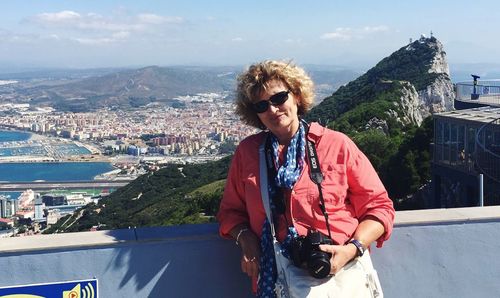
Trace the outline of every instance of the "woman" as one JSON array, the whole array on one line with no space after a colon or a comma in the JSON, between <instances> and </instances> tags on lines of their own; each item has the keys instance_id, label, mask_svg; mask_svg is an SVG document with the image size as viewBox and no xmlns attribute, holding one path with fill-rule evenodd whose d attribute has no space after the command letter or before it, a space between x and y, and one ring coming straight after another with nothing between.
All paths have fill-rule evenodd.
<instances>
[{"instance_id":1,"label":"woman","mask_svg":"<svg viewBox=\"0 0 500 298\"><path fill-rule=\"evenodd\" d=\"M289 63L278 61L265 61L253 65L238 78L236 112L245 123L265 131L246 138L239 144L232 161L218 215L221 236L228 238L233 238L242 249L241 268L253 281L253 289L261 296L266 296L262 276L269 275L269 250L265 243L269 228L262 201L259 178L259 146L268 140L275 166L270 182L269 193L271 198L283 197L284 212L278 212L280 199L272 201L277 237L280 242L286 242L297 235L305 237L312 229L331 236L334 244L320 245L320 249L331 254L331 264L330 273L335 274L348 262L358 256L376 240L378 248L391 234L394 217L394 209L386 191L372 166L366 157L346 135L327 129L316 123L307 124L300 119L311 107L313 102L313 83L303 69ZM311 180L306 142L314 142L324 179L321 183L322 196L325 203L326 219L320 207L318 186ZM257 289L257 278L260 274L259 284Z\"/></svg>"}]
</instances>

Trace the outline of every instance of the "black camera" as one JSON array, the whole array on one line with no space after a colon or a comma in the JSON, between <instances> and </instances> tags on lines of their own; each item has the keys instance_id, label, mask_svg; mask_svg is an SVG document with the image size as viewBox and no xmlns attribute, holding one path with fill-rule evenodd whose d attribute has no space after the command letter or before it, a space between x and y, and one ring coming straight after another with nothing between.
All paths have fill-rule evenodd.
<instances>
[{"instance_id":1,"label":"black camera","mask_svg":"<svg viewBox=\"0 0 500 298\"><path fill-rule=\"evenodd\" d=\"M305 264L311 276L319 279L327 277L330 273L331 266L330 262L331 254L320 250L319 247L320 244L333 244L333 242L330 238L315 230L309 230L307 236L301 236L294 239L291 246L291 256L295 266L301 267Z\"/></svg>"}]
</instances>

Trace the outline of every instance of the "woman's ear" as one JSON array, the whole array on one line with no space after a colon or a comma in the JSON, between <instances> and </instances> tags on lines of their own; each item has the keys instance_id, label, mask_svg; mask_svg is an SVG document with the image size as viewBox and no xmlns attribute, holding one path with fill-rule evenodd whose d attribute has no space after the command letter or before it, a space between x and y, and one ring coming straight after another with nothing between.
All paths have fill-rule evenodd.
<instances>
[{"instance_id":1,"label":"woman's ear","mask_svg":"<svg viewBox=\"0 0 500 298\"><path fill-rule=\"evenodd\" d=\"M297 106L297 107L301 108L302 106L302 99L301 95L299 95L293 94L294 100Z\"/></svg>"}]
</instances>

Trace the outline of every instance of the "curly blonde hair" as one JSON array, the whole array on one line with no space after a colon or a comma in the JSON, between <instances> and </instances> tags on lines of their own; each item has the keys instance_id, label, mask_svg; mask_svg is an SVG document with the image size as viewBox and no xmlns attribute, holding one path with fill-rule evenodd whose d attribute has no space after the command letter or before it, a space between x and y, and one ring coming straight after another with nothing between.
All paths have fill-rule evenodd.
<instances>
[{"instance_id":1,"label":"curly blonde hair","mask_svg":"<svg viewBox=\"0 0 500 298\"><path fill-rule=\"evenodd\" d=\"M298 115L301 116L311 109L314 99L314 85L312 80L302 68L295 65L290 62L270 60L266 60L252 65L244 72L240 74L237 80L237 91L235 103L236 105L236 113L244 123L257 128L265 129L265 127L252 107L252 103L256 102L260 95L267 87L269 82L276 80L282 82L298 100Z\"/></svg>"}]
</instances>

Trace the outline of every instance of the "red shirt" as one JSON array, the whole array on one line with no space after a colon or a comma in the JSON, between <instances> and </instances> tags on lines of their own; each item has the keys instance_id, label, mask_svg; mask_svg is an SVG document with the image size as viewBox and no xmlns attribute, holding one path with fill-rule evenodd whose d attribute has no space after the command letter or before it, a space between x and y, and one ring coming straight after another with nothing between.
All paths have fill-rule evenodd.
<instances>
[{"instance_id":1,"label":"red shirt","mask_svg":"<svg viewBox=\"0 0 500 298\"><path fill-rule=\"evenodd\" d=\"M351 238L361 220L368 215L375 216L383 225L386 231L377 241L377 246L381 248L383 241L388 239L392 231L395 213L392 202L377 174L368 159L346 135L325 128L316 123L311 123L307 138L315 143L319 161L324 178L321 184L333 240L338 244L343 244ZM262 226L266 216L261 198L259 174L259 154L258 149L266 134L262 132L245 138L237 148L230 167L219 212L217 216L220 226L220 234L224 237L230 237L229 232L239 224L246 223L257 236L261 236ZM324 216L319 207L319 193L317 185L312 182L309 175L309 167L307 161L300 176L291 191L286 192L285 197L289 224L293 224L299 235L306 235L309 229L316 229L328 236ZM282 215L277 231L279 240L283 240L286 234L287 223Z\"/></svg>"}]
</instances>

